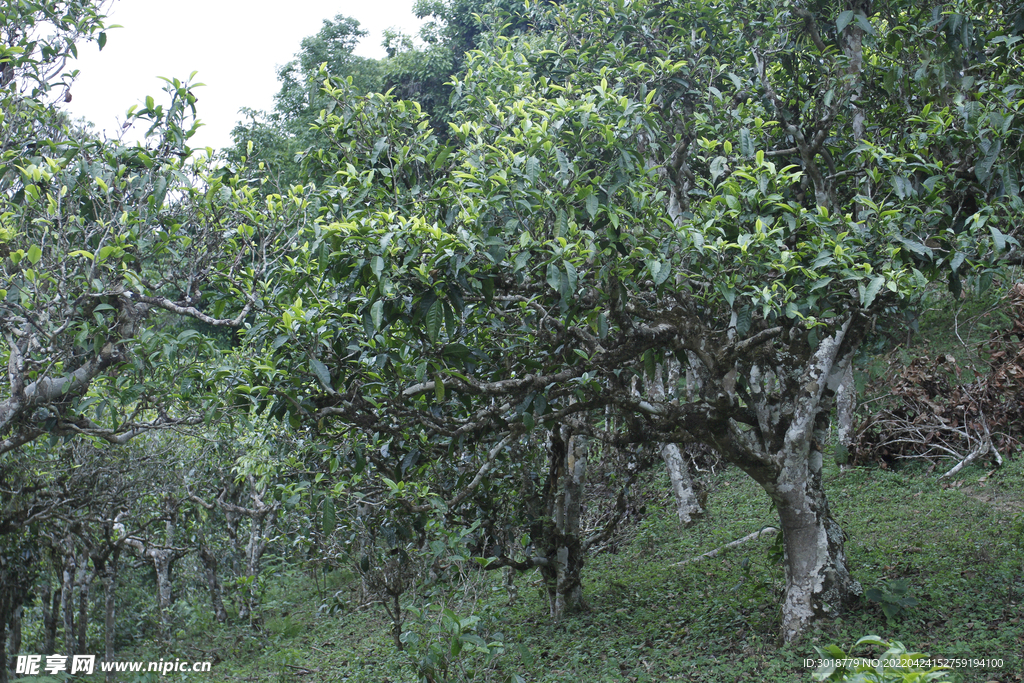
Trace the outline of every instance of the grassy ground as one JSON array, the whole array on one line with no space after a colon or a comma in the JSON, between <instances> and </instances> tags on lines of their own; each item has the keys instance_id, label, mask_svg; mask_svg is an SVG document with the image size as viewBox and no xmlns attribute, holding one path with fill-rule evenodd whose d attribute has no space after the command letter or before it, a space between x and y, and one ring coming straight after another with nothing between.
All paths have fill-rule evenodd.
<instances>
[{"instance_id":1,"label":"grassy ground","mask_svg":"<svg viewBox=\"0 0 1024 683\"><path fill-rule=\"evenodd\" d=\"M888 621L877 604L865 599L840 619L821 624L801 641L780 647L777 639L782 568L771 561L772 538L757 539L710 559L678 567L672 566L774 522L766 497L741 473L732 468L711 478L707 518L691 530L680 531L666 494L667 481L651 480L646 515L617 554L604 553L590 559L584 572L588 610L553 624L548 617L538 578L530 574L517 577L518 598L509 606L509 595L496 574L471 583L472 596L461 601L463 618L472 609L480 619L473 631L489 641L503 641L505 650L486 669L483 655L462 651L451 671L461 668L463 680L501 681L572 682L635 681L810 681L810 671L803 659L817 656L813 646L837 644L847 650L861 635L874 634L941 657L1003 659L1003 667L958 668L951 680L965 682L1021 682L1024 669L1024 555L1020 513L1024 510L1024 459L1017 458L995 471L968 467L954 481L939 483L934 472L829 467L827 484L834 512L849 535L846 547L851 566L866 589L904 578L918 605ZM311 582L303 576L277 576L268 593L263 631L216 626L181 634L174 656L217 660L211 681L338 681L395 683L414 680L407 659L424 654L432 638L450 655L447 637L429 631L438 622L437 612L428 610L421 621L412 616L406 627L422 636L403 653L396 652L383 611L376 607L328 616ZM345 578L334 576L331 591L346 591ZM443 600L440 591L423 602Z\"/></svg>"}]
</instances>

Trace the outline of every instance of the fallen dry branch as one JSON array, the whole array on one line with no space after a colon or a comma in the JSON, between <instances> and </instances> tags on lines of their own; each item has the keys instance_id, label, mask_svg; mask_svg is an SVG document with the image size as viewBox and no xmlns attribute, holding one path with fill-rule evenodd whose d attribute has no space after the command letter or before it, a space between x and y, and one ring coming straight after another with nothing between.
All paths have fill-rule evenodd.
<instances>
[{"instance_id":1,"label":"fallen dry branch","mask_svg":"<svg viewBox=\"0 0 1024 683\"><path fill-rule=\"evenodd\" d=\"M767 535L772 535L778 532L778 529L774 527L764 527L758 531L723 545L715 549L697 556L682 561L669 566L676 567L680 567L706 559L714 558L724 550L736 547L746 542L760 538Z\"/></svg>"},{"instance_id":2,"label":"fallen dry branch","mask_svg":"<svg viewBox=\"0 0 1024 683\"><path fill-rule=\"evenodd\" d=\"M990 430L984 420L983 423L986 438L964 459L941 476L940 479L949 477L957 473L964 467L972 463L984 455L992 454L994 462L998 466L1002 466L1002 459L1000 454L992 442Z\"/></svg>"},{"instance_id":3,"label":"fallen dry branch","mask_svg":"<svg viewBox=\"0 0 1024 683\"><path fill-rule=\"evenodd\" d=\"M984 346L989 358L988 365L970 382L963 382L963 371L955 358L948 354L918 357L897 372L887 374L883 379L887 395L874 406L874 412L861 417L849 450L853 461L880 461L883 465L903 458L955 458L959 463L942 474L943 478L952 476L968 465L990 456L997 466L1002 464L1001 452L1012 452L1024 444L1024 283L1017 283L1005 297L1013 323L1008 329L995 333Z\"/></svg>"}]
</instances>

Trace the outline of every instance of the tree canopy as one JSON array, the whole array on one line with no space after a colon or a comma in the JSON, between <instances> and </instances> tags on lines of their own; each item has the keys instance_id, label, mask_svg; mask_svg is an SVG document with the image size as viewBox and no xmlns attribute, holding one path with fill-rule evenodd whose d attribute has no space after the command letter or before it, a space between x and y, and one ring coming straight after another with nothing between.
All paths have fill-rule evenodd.
<instances>
[{"instance_id":1,"label":"tree canopy","mask_svg":"<svg viewBox=\"0 0 1024 683\"><path fill-rule=\"evenodd\" d=\"M243 375L241 387L258 408L346 439L357 429L380 469L397 477L427 476L458 502L500 465L516 467L513 444L538 428L621 445L651 441L703 442L756 478L780 510L786 541L789 594L783 626L788 637L859 590L846 571L841 532L831 519L820 482L821 452L834 401L865 335L939 278L958 296L966 281L984 289L1008 252L1016 250L1015 218L1020 211L1016 68L1008 58L1018 9L1011 6L853 3L837 13L829 4L613 3L531 6L531 16L555 28L545 33L493 37L487 50L471 53L453 83L447 132L436 131L418 104L379 94L357 95L340 82L324 89L337 103L316 120L321 143L306 158L324 183L292 189L291 203L308 203L315 214L265 317L247 335L275 361ZM670 359L689 369L692 379L657 399L636 390L636 381ZM468 457L479 476L458 478L451 469ZM807 555L826 559L809 568Z\"/></svg>"},{"instance_id":2,"label":"tree canopy","mask_svg":"<svg viewBox=\"0 0 1024 683\"><path fill-rule=\"evenodd\" d=\"M31 2L5 12L0 250L5 260L0 312L9 382L0 388L0 459L49 435L51 448L76 436L115 445L152 430L208 427L233 414L240 429L292 429L317 477L276 487L276 503L266 500L275 468L243 467L245 484L176 494L179 505L251 519L250 586L278 504L304 505L328 536L340 525L333 499L349 495L372 508L346 522L376 516L389 552L355 548L364 577L378 577L401 613L401 563L443 524L476 530L485 568L541 569L555 617L581 606L584 553L614 531L635 474L658 460L652 446L681 444L714 452L755 479L779 513L787 573L781 636L792 641L814 619L835 613L860 593L821 479L830 422L848 418L854 366L866 339L913 307L929 285L942 282L954 296L987 288L1006 263L1019 259L1022 85L1019 55L1024 8L1012 2L718 0L577 2L516 4L424 3L419 10L438 18L424 52L398 51L381 64L352 55L359 23L338 15L304 43L298 59L283 68L276 109L236 128L236 145L221 163L190 150L196 103L190 81L168 80L166 105L151 97L131 115L150 126L146 145L130 146L95 139L54 112L60 84L47 69L69 52L78 33L104 39L102 18L93 5L68 3L69 19ZM586 536L578 522L587 469L601 465L618 487L602 531ZM121 539L170 571L172 543L128 535ZM41 46L23 41L35 21L54 21L70 37ZM11 511L8 527L20 530L30 514ZM408 81L409 67L431 72Z\"/></svg>"}]
</instances>

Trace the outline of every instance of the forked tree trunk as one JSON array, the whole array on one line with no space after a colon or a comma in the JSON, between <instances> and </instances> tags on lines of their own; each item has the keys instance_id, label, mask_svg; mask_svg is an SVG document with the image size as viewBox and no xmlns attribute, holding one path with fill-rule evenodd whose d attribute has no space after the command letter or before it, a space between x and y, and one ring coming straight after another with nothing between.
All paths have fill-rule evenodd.
<instances>
[{"instance_id":1,"label":"forked tree trunk","mask_svg":"<svg viewBox=\"0 0 1024 683\"><path fill-rule=\"evenodd\" d=\"M151 546L141 539L130 536L123 540L123 545L133 548L142 557L152 560L156 576L158 603L159 623L162 639L169 641L171 633L171 609L173 605L172 570L174 562L185 554L186 549ZM169 537L173 539L173 534L168 533Z\"/></svg>"},{"instance_id":2,"label":"forked tree trunk","mask_svg":"<svg viewBox=\"0 0 1024 683\"><path fill-rule=\"evenodd\" d=\"M748 472L764 489L775 503L783 536L785 578L786 582L782 613L782 635L785 642L793 641L808 624L818 618L836 615L842 607L861 593L860 585L852 578L846 562L842 529L832 517L822 480L822 453L814 447L805 453L800 447L774 454L783 466L778 469L758 469Z\"/></svg>"},{"instance_id":3,"label":"forked tree trunk","mask_svg":"<svg viewBox=\"0 0 1024 683\"><path fill-rule=\"evenodd\" d=\"M831 336L821 341L802 366L751 366L747 373L748 405L756 414L757 428L728 421L728 435L719 430L715 446L756 481L774 501L780 518L785 554L786 587L782 613L782 637L785 642L793 641L814 619L837 614L843 605L860 595L861 587L851 576L845 558L842 530L831 516L822 478L822 447L826 439L834 393L846 371L855 347L852 339L843 344L851 325L849 321ZM795 340L789 359L797 355L801 341Z\"/></svg>"}]
</instances>

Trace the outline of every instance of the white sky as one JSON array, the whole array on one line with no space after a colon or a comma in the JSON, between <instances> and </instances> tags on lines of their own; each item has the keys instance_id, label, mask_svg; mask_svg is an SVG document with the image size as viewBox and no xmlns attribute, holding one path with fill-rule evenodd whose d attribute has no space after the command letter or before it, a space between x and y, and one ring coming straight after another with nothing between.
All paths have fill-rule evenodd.
<instances>
[{"instance_id":1,"label":"white sky","mask_svg":"<svg viewBox=\"0 0 1024 683\"><path fill-rule=\"evenodd\" d=\"M341 14L355 18L371 34L361 42L355 53L368 57L383 57L382 30L391 27L418 36L420 22L412 13L413 0L330 0L176 0L167 3L154 0L115 0L106 23L124 26L107 32L108 40L101 53L95 43L79 46L79 59L68 66L81 72L72 89L72 103L65 105L73 116L85 118L110 137L119 135L125 112L132 104L141 104L149 94L166 103L159 75L184 81L192 71L198 71L195 81L206 85L195 90L199 117L205 124L190 141L193 148L227 146L241 107L269 110L279 86L275 68L291 60L299 50L301 39L319 32L323 20ZM127 130L124 137L136 140L144 131Z\"/></svg>"}]
</instances>

